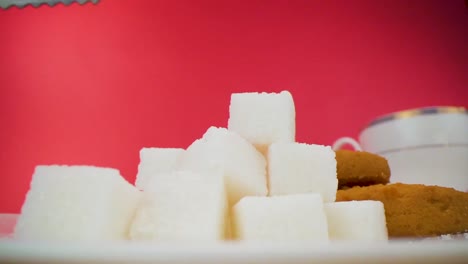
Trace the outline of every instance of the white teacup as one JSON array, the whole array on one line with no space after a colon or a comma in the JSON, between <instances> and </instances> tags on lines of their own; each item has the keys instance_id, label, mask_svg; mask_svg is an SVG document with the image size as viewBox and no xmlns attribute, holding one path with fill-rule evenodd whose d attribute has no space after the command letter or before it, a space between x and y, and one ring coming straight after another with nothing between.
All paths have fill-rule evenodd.
<instances>
[{"instance_id":1,"label":"white teacup","mask_svg":"<svg viewBox=\"0 0 468 264\"><path fill-rule=\"evenodd\" d=\"M383 116L372 121L359 135L359 142L349 137L337 139L332 148L336 150L341 148L346 144L350 144L356 150L363 150L383 156L388 160L391 171L391 182L417 183L450 187L463 191L468 191L468 111L462 107L428 107L398 112Z\"/></svg>"}]
</instances>

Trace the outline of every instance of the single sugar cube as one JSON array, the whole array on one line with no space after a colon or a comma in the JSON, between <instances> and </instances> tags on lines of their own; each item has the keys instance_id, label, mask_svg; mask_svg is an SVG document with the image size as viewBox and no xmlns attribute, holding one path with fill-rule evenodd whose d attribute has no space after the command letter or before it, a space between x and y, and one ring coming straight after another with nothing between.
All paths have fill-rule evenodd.
<instances>
[{"instance_id":1,"label":"single sugar cube","mask_svg":"<svg viewBox=\"0 0 468 264\"><path fill-rule=\"evenodd\" d=\"M179 160L179 169L201 172L205 172L213 170L220 170L224 175L230 204L233 205L243 197L248 195L255 196L264 196L267 194L266 173L266 161L262 154L255 149L255 147L237 134L224 128L210 127L201 139L197 140L188 147Z\"/></svg>"},{"instance_id":2,"label":"single sugar cube","mask_svg":"<svg viewBox=\"0 0 468 264\"><path fill-rule=\"evenodd\" d=\"M295 142L295 108L292 96L287 90L280 93L235 93L231 95L230 110L230 114L228 122L228 129L237 133L256 146L258 150L265 154L269 145L275 142Z\"/></svg>"},{"instance_id":3,"label":"single sugar cube","mask_svg":"<svg viewBox=\"0 0 468 264\"><path fill-rule=\"evenodd\" d=\"M338 183L336 167L335 152L328 146L312 145L301 143L273 143L268 150L268 170L270 190L270 195L280 195L312 192L321 194L324 202L335 202Z\"/></svg>"},{"instance_id":4,"label":"single sugar cube","mask_svg":"<svg viewBox=\"0 0 468 264\"><path fill-rule=\"evenodd\" d=\"M131 220L134 216L140 197L140 192L132 185L123 179L118 170L107 168L101 168L89 166L65 166L53 165L51 166L37 166L33 175L31 185L15 228L14 237L19 239L38 240L88 241L107 240L118 240L127 238Z\"/></svg>"},{"instance_id":5,"label":"single sugar cube","mask_svg":"<svg viewBox=\"0 0 468 264\"><path fill-rule=\"evenodd\" d=\"M176 167L177 161L180 156L184 151L184 149L176 148L142 148L140 151L140 162L138 168L138 172L136 177L135 186L141 190L145 190L145 187L151 178L155 176L156 174L174 171Z\"/></svg>"},{"instance_id":6,"label":"single sugar cube","mask_svg":"<svg viewBox=\"0 0 468 264\"><path fill-rule=\"evenodd\" d=\"M386 224L385 212L383 203L379 201L351 201L347 202L324 203L326 204L324 206L328 221L328 227L330 239L335 240L348 240L371 241L384 241L388 240L388 236Z\"/></svg>"},{"instance_id":7,"label":"single sugar cube","mask_svg":"<svg viewBox=\"0 0 468 264\"><path fill-rule=\"evenodd\" d=\"M310 194L300 194L270 197L245 197L236 204L233 209L234 232L237 239L251 241L306 241L328 242L328 230L326 217L324 212L322 199L319 194L308 193Z\"/></svg>"},{"instance_id":8,"label":"single sugar cube","mask_svg":"<svg viewBox=\"0 0 468 264\"><path fill-rule=\"evenodd\" d=\"M159 174L148 183L141 205L132 224L130 235L133 240L166 241L214 241L224 239L227 220L227 196L222 174L202 174L186 171L176 171L177 172Z\"/></svg>"}]
</instances>

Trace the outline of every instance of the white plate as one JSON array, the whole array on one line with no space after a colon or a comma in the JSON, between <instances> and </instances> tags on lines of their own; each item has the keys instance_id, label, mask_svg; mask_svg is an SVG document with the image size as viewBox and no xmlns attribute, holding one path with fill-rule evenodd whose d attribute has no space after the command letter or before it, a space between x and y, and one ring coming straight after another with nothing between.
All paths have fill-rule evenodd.
<instances>
[{"instance_id":1,"label":"white plate","mask_svg":"<svg viewBox=\"0 0 468 264\"><path fill-rule=\"evenodd\" d=\"M327 244L316 244L266 243L253 243L227 242L212 244L182 244L129 242L87 243L69 243L33 242L19 241L8 237L13 228L17 215L0 215L0 236L0 263L72 263L76 264L93 263L114 264L132 263L136 264L143 263L183 264L188 263L198 264L223 263L229 264L240 263L272 264L283 263L318 263L329 264L344 263L348 264L359 263L394 263L398 264L407 263L421 264L436 263L468 263L468 240L391 241L387 243L368 243L346 242Z\"/></svg>"},{"instance_id":2,"label":"white plate","mask_svg":"<svg viewBox=\"0 0 468 264\"><path fill-rule=\"evenodd\" d=\"M442 241L438 240L419 242L399 241L386 244L356 243L338 243L326 245L300 244L233 243L205 244L200 245L194 244L157 244L125 242L104 244L100 243L67 244L61 243L39 243L15 241L11 239L4 239L0 244L0 263L120 263L158 263L173 264L192 263L196 264L223 263L255 263L259 264L290 263L318 263L327 264L344 263L348 264L357 263L452 263L468 263L468 241Z\"/></svg>"}]
</instances>

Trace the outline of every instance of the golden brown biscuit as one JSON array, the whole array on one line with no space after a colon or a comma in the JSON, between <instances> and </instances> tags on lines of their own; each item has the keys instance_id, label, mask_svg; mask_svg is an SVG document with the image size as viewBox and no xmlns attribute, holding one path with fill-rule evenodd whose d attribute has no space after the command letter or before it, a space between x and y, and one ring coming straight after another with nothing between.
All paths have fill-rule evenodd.
<instances>
[{"instance_id":1,"label":"golden brown biscuit","mask_svg":"<svg viewBox=\"0 0 468 264\"><path fill-rule=\"evenodd\" d=\"M385 208L385 212L389 237L423 237L434 236L464 232L468 230L468 193L463 192L450 188L435 186L428 186L417 184L407 184L395 183L397 184L378 185L363 187L356 187L345 190L339 190L337 194L337 201L366 200L377 200L383 202Z\"/></svg>"},{"instance_id":2,"label":"golden brown biscuit","mask_svg":"<svg viewBox=\"0 0 468 264\"><path fill-rule=\"evenodd\" d=\"M343 189L355 186L367 186L377 184L388 184L390 177L390 169L386 159L378 155L362 151L338 150L336 153L337 167L338 189Z\"/></svg>"}]
</instances>

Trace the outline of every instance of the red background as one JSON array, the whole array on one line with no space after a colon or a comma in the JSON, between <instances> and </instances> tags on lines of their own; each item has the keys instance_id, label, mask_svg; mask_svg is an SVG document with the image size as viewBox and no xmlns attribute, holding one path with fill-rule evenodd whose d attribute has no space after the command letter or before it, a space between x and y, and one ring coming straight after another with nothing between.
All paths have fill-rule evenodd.
<instances>
[{"instance_id":1,"label":"red background","mask_svg":"<svg viewBox=\"0 0 468 264\"><path fill-rule=\"evenodd\" d=\"M226 126L231 92L290 90L295 100L297 115L297 140L310 143L330 144L337 138L344 135L357 136L360 129L374 117L388 112L428 105L468 105L468 11L463 0L439 1L256 1L135 1L103 0L97 5L79 5L0 10L0 212L19 212L35 165L40 164L87 164L119 168L129 181L133 182L139 161L138 152L142 146L186 147L211 125Z\"/></svg>"}]
</instances>

